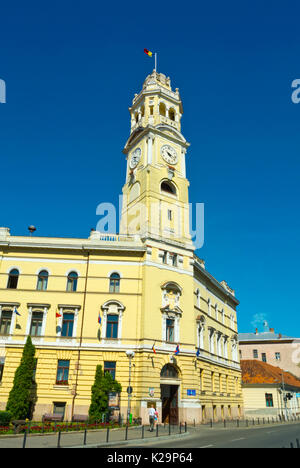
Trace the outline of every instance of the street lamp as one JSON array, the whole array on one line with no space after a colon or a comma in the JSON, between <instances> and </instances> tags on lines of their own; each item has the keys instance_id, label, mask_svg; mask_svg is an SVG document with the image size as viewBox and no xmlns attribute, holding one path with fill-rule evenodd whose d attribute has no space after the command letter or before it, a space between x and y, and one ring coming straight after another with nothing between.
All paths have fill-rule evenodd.
<instances>
[{"instance_id":1,"label":"street lamp","mask_svg":"<svg viewBox=\"0 0 300 468\"><path fill-rule=\"evenodd\" d=\"M128 400L127 419L127 426L129 423L131 408L131 396L132 392L131 383L131 375L132 359L133 359L135 355L134 351L129 350L125 352L127 353L126 354L129 359L129 385L127 390L128 396Z\"/></svg>"}]
</instances>

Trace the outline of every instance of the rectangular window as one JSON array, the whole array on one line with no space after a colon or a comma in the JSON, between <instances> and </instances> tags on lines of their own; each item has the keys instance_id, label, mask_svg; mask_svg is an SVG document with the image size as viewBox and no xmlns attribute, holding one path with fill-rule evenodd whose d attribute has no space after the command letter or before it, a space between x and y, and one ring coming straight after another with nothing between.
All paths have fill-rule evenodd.
<instances>
[{"instance_id":1,"label":"rectangular window","mask_svg":"<svg viewBox=\"0 0 300 468\"><path fill-rule=\"evenodd\" d=\"M32 317L30 333L31 336L41 336L42 327L43 321L43 312L33 312Z\"/></svg>"},{"instance_id":2,"label":"rectangular window","mask_svg":"<svg viewBox=\"0 0 300 468\"><path fill-rule=\"evenodd\" d=\"M0 358L0 383L1 383L3 375L4 369L5 358L1 357Z\"/></svg>"},{"instance_id":3,"label":"rectangular window","mask_svg":"<svg viewBox=\"0 0 300 468\"><path fill-rule=\"evenodd\" d=\"M177 254L173 254L172 257L172 266L177 267L178 263L178 258Z\"/></svg>"},{"instance_id":4,"label":"rectangular window","mask_svg":"<svg viewBox=\"0 0 300 468\"><path fill-rule=\"evenodd\" d=\"M266 354L265 353L262 353L261 357L262 355L262 360L263 362L267 362Z\"/></svg>"},{"instance_id":5,"label":"rectangular window","mask_svg":"<svg viewBox=\"0 0 300 468\"><path fill-rule=\"evenodd\" d=\"M63 337L71 337L73 336L74 318L74 314L72 313L64 313L63 315L63 319L61 335Z\"/></svg>"},{"instance_id":6,"label":"rectangular window","mask_svg":"<svg viewBox=\"0 0 300 468\"><path fill-rule=\"evenodd\" d=\"M281 356L280 352L276 352L275 354L275 358L278 362L279 361L281 360Z\"/></svg>"},{"instance_id":7,"label":"rectangular window","mask_svg":"<svg viewBox=\"0 0 300 468\"><path fill-rule=\"evenodd\" d=\"M9 335L10 333L11 324L12 318L12 312L10 311L3 311L1 316L0 325L0 335Z\"/></svg>"},{"instance_id":8,"label":"rectangular window","mask_svg":"<svg viewBox=\"0 0 300 468\"><path fill-rule=\"evenodd\" d=\"M34 366L32 378L32 381L35 382L36 378L37 362L38 361L37 358L34 358Z\"/></svg>"},{"instance_id":9,"label":"rectangular window","mask_svg":"<svg viewBox=\"0 0 300 468\"><path fill-rule=\"evenodd\" d=\"M171 221L172 221L172 210L169 210L168 208L168 220Z\"/></svg>"},{"instance_id":10,"label":"rectangular window","mask_svg":"<svg viewBox=\"0 0 300 468\"><path fill-rule=\"evenodd\" d=\"M266 402L266 407L271 407L275 406L273 404L273 395L271 394L267 394L266 392L265 396Z\"/></svg>"},{"instance_id":11,"label":"rectangular window","mask_svg":"<svg viewBox=\"0 0 300 468\"><path fill-rule=\"evenodd\" d=\"M253 352L253 358L256 358L254 359L258 358L258 350L254 349Z\"/></svg>"},{"instance_id":12,"label":"rectangular window","mask_svg":"<svg viewBox=\"0 0 300 468\"><path fill-rule=\"evenodd\" d=\"M163 264L167 264L167 253L165 250L162 255L162 262Z\"/></svg>"},{"instance_id":13,"label":"rectangular window","mask_svg":"<svg viewBox=\"0 0 300 468\"><path fill-rule=\"evenodd\" d=\"M166 341L170 342L174 342L174 320L172 319L167 319L166 322Z\"/></svg>"},{"instance_id":14,"label":"rectangular window","mask_svg":"<svg viewBox=\"0 0 300 468\"><path fill-rule=\"evenodd\" d=\"M118 337L118 323L119 319L118 315L113 315L109 314L111 315L107 315L107 321L106 338L113 339L117 339Z\"/></svg>"},{"instance_id":15,"label":"rectangular window","mask_svg":"<svg viewBox=\"0 0 300 468\"><path fill-rule=\"evenodd\" d=\"M215 376L214 372L211 372L211 386L212 392L215 392Z\"/></svg>"},{"instance_id":16,"label":"rectangular window","mask_svg":"<svg viewBox=\"0 0 300 468\"><path fill-rule=\"evenodd\" d=\"M109 372L114 380L115 380L116 372L116 362L109 361L105 361L104 364L104 375L107 372Z\"/></svg>"},{"instance_id":17,"label":"rectangular window","mask_svg":"<svg viewBox=\"0 0 300 468\"><path fill-rule=\"evenodd\" d=\"M57 385L68 385L69 369L70 361L68 360L59 360L58 363L57 373L56 382Z\"/></svg>"},{"instance_id":18,"label":"rectangular window","mask_svg":"<svg viewBox=\"0 0 300 468\"><path fill-rule=\"evenodd\" d=\"M64 419L65 413L66 403L62 402L54 402L53 405L53 413L60 416L63 416Z\"/></svg>"},{"instance_id":19,"label":"rectangular window","mask_svg":"<svg viewBox=\"0 0 300 468\"><path fill-rule=\"evenodd\" d=\"M200 369L200 390L203 391L204 389L204 370L202 369Z\"/></svg>"}]
</instances>

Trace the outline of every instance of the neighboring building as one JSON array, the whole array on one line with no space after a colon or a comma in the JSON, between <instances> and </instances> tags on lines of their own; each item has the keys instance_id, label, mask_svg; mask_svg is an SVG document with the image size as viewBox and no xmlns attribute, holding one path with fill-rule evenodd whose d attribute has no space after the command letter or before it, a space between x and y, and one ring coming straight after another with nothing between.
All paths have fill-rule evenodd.
<instances>
[{"instance_id":1,"label":"neighboring building","mask_svg":"<svg viewBox=\"0 0 300 468\"><path fill-rule=\"evenodd\" d=\"M241 360L242 378L242 387L244 402L245 417L268 417L297 415L300 411L300 380L291 374L279 368L257 360Z\"/></svg>"},{"instance_id":2,"label":"neighboring building","mask_svg":"<svg viewBox=\"0 0 300 468\"><path fill-rule=\"evenodd\" d=\"M188 227L188 185L185 160L188 144L181 133L182 104L178 90L172 91L169 78L154 71L146 80L140 93L135 95L131 109L131 133L124 150L127 157L127 166L120 236L92 231L89 239L25 237L12 236L8 228L0 228L0 408L5 407L26 338L30 334L36 349L37 400L34 409L34 419L39 421L44 413L59 412L69 421L73 414L88 414L96 367L99 363L123 385L119 410L126 417L128 396L129 362L126 351L134 351L131 385L133 389L131 404L132 415L148 422L148 406L155 402L162 422L200 422L212 418L236 417L242 415L241 376L238 349L236 308L239 303L225 281L219 283L205 269L204 262L195 255ZM136 220L136 211L144 214ZM179 345L179 354L174 354Z\"/></svg>"},{"instance_id":3,"label":"neighboring building","mask_svg":"<svg viewBox=\"0 0 300 468\"><path fill-rule=\"evenodd\" d=\"M300 339L287 336L275 332L273 328L269 328L266 322L264 324L264 331L260 332L256 329L255 333L239 333L238 337L240 350L240 359L247 360L256 359L270 364L274 366L278 366L286 371L291 373L300 379Z\"/></svg>"}]
</instances>

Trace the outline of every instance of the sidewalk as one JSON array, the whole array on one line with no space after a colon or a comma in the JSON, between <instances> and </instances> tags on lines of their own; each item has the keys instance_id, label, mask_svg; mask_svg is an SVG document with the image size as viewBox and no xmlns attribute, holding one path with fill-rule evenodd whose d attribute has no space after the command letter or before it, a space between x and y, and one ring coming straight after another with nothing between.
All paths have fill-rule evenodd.
<instances>
[{"instance_id":1,"label":"sidewalk","mask_svg":"<svg viewBox=\"0 0 300 468\"><path fill-rule=\"evenodd\" d=\"M115 444L125 443L136 441L143 443L142 435L146 440L157 438L156 431L149 433L149 426L144 426L144 432L141 426L128 428L128 438L126 442L126 428L109 430L109 443L107 443L107 430L93 430L85 432L62 432L60 438L60 448L77 447L83 447L85 442L87 447L90 446L108 447ZM26 438L26 448L57 448L59 437L58 433L54 434L29 434ZM24 434L16 436L0 436L0 448L23 448ZM169 435L169 426L160 425L158 431L158 438L172 438L180 436L180 431L178 426L171 426L171 435ZM184 426L182 426L182 436L186 435L184 431Z\"/></svg>"}]
</instances>

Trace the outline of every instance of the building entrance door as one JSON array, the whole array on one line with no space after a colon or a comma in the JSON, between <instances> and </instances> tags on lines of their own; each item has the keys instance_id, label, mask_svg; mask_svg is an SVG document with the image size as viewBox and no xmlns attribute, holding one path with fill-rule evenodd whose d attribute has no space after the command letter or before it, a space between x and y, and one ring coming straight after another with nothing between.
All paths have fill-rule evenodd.
<instances>
[{"instance_id":1,"label":"building entrance door","mask_svg":"<svg viewBox=\"0 0 300 468\"><path fill-rule=\"evenodd\" d=\"M178 425L178 388L180 388L176 385L168 385L162 384L161 387L162 412L162 423L168 423L174 425Z\"/></svg>"}]
</instances>

